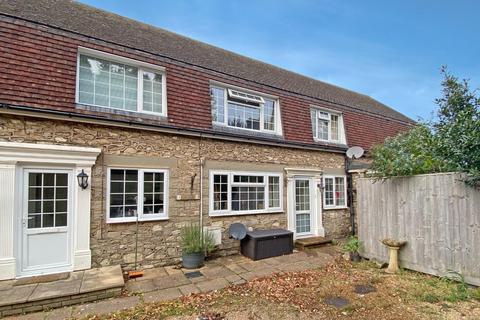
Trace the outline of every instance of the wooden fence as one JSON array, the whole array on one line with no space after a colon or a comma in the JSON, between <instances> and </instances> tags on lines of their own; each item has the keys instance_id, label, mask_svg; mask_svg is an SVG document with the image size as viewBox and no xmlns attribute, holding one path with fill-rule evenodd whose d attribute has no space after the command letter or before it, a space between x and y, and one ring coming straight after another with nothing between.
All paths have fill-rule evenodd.
<instances>
[{"instance_id":1,"label":"wooden fence","mask_svg":"<svg viewBox=\"0 0 480 320\"><path fill-rule=\"evenodd\" d=\"M358 207L358 236L362 243L362 254L368 258L373 258L387 262L387 248L379 241L387 237L407 241L407 245L400 250L400 266L422 272L441 276L450 270L460 272L469 284L480 285L480 191L469 187L462 181L464 176L458 173L446 173L397 178L377 182L368 178L360 178L357 185Z\"/></svg>"}]
</instances>

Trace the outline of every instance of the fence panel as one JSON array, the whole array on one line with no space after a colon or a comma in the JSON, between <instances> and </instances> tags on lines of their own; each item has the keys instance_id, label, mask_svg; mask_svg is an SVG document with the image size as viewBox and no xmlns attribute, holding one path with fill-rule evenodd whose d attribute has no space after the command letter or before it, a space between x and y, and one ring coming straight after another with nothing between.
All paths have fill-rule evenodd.
<instances>
[{"instance_id":1,"label":"fence panel","mask_svg":"<svg viewBox=\"0 0 480 320\"><path fill-rule=\"evenodd\" d=\"M480 285L480 192L465 185L463 175L458 173L444 173L395 178L376 182L369 178L362 178L358 180L357 190L358 200L358 236L362 243L362 254L366 257L388 262L388 249L379 241L388 237L408 242L400 251L400 265L406 268L440 276L451 270L462 273L469 284Z\"/></svg>"}]
</instances>

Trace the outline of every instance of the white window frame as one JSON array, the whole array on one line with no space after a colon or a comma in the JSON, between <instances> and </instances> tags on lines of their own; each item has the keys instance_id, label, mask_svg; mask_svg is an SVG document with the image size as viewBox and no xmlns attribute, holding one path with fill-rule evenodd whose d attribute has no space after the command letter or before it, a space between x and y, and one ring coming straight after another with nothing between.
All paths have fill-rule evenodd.
<instances>
[{"instance_id":1,"label":"white window frame","mask_svg":"<svg viewBox=\"0 0 480 320\"><path fill-rule=\"evenodd\" d=\"M344 175L324 175L323 178L323 189L322 193L323 201L323 205L324 209L343 209L348 208L347 203L348 198L347 195L347 177ZM335 178L342 178L344 181L344 188L345 204L341 206L337 206L336 203L336 198L335 194L337 190L336 189ZM333 205L327 205L326 203L325 188L326 185L325 180L327 179L333 179Z\"/></svg>"},{"instance_id":2,"label":"white window frame","mask_svg":"<svg viewBox=\"0 0 480 320\"><path fill-rule=\"evenodd\" d=\"M209 216L229 216L246 215L270 213L276 213L283 212L283 173L277 172L240 171L222 170L210 170L209 175ZM254 210L232 211L232 187L239 186L247 187L250 186L261 186L257 183L243 183L241 182L233 183L233 175L264 176L264 181L262 185L264 186L264 205L265 209L258 210ZM228 175L227 210L214 210L214 197L213 193L214 187L214 175ZM280 200L279 207L269 207L269 186L268 181L271 176L279 178L279 198Z\"/></svg>"},{"instance_id":3,"label":"white window frame","mask_svg":"<svg viewBox=\"0 0 480 320\"><path fill-rule=\"evenodd\" d=\"M110 199L111 177L111 170L134 170L138 171L138 180L137 195L139 199L144 199L144 173L164 173L164 212L160 214L143 214L143 202L141 207L137 201L137 213L139 221L145 221L168 220L169 218L168 214L169 200L169 170L167 169L132 168L124 167L107 167L107 182L106 205L106 219L107 223L118 223L135 222L137 217L110 218Z\"/></svg>"},{"instance_id":4,"label":"white window frame","mask_svg":"<svg viewBox=\"0 0 480 320\"><path fill-rule=\"evenodd\" d=\"M314 141L321 142L331 142L343 144L346 144L345 133L344 126L343 113L322 108L316 107L312 107L311 110L315 112L315 128L312 127L312 132ZM319 120L324 120L328 121L328 139L322 139L318 137ZM338 139L335 140L331 138L331 116L333 115L338 117ZM328 119L319 116L319 112L328 113Z\"/></svg>"},{"instance_id":5,"label":"white window frame","mask_svg":"<svg viewBox=\"0 0 480 320\"><path fill-rule=\"evenodd\" d=\"M224 90L224 122L214 121L212 123L230 128L252 132L257 132L268 133L282 136L282 129L280 111L280 105L278 97L234 86L215 82L211 82L210 88L215 88ZM233 126L228 125L228 105L229 101L235 104L248 107L255 108L256 106L231 100L229 100L229 92L236 91L251 95L261 97L262 102L252 99L247 99L243 97L239 97L237 98L250 101L259 104L258 108L260 109L260 129L258 130ZM275 119L275 130L268 130L264 128L265 117L264 112L265 99L274 101ZM213 100L211 96L212 106L213 108Z\"/></svg>"},{"instance_id":6,"label":"white window frame","mask_svg":"<svg viewBox=\"0 0 480 320\"><path fill-rule=\"evenodd\" d=\"M127 112L147 114L151 115L167 117L167 113L166 70L164 67L127 58L107 53L92 49L81 47L79 46L77 56L76 83L76 95L75 100L77 104L92 106L109 110L117 110ZM80 66L80 56L83 55L88 56L126 65L137 68L137 110L128 110L80 102L79 100ZM155 73L162 76L162 113L143 110L143 73L145 72Z\"/></svg>"}]
</instances>

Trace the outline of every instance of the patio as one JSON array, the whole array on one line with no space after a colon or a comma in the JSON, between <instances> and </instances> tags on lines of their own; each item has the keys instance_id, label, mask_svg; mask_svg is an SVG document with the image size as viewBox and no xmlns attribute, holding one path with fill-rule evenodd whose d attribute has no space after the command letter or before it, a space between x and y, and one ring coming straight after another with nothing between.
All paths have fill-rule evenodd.
<instances>
[{"instance_id":1,"label":"patio","mask_svg":"<svg viewBox=\"0 0 480 320\"><path fill-rule=\"evenodd\" d=\"M240 255L223 257L212 260L206 262L205 266L199 269L189 270L170 266L145 270L143 277L127 281L124 292L126 296L93 303L84 304L14 317L12 319L32 320L37 319L64 319L70 317L77 318L92 314L100 315L133 307L140 304L170 300L193 293L207 292L224 288L232 284L241 284L247 281L277 273L308 270L322 267L335 258L339 253L333 245L318 248L308 249L304 251L297 251L289 255L254 261Z\"/></svg>"}]
</instances>

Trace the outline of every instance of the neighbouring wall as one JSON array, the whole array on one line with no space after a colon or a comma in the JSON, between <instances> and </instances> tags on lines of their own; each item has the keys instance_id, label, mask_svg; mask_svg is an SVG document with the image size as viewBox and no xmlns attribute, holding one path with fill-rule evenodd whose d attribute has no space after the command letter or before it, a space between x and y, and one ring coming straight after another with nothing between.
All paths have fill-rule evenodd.
<instances>
[{"instance_id":1,"label":"neighbouring wall","mask_svg":"<svg viewBox=\"0 0 480 320\"><path fill-rule=\"evenodd\" d=\"M397 178L376 182L368 178L358 179L359 214L358 212L359 238L363 245L363 255L367 257L387 261L387 248L379 241L387 237L407 241L406 245L400 250L400 266L418 271L441 276L449 270L460 272L468 283L480 285L480 196L480 191L467 186L463 181L464 175L457 173L443 173Z\"/></svg>"},{"instance_id":2,"label":"neighbouring wall","mask_svg":"<svg viewBox=\"0 0 480 320\"><path fill-rule=\"evenodd\" d=\"M105 214L106 174L108 166L143 168L168 168L170 172L169 195L169 220L145 222L139 223L139 259L144 267L173 264L179 261L181 253L178 240L181 226L191 221L199 221L200 201L194 197L199 194L200 158L205 158L203 210L205 225L218 226L222 228L222 244L218 253L222 255L236 253L239 247L238 241L228 239L227 228L232 222L240 222L254 228L286 228L286 183L284 183L284 211L277 213L223 217L208 217L208 169L230 169L260 171L282 170L287 167L297 167L312 168L342 172L344 165L344 155L333 153L232 142L175 135L149 131L72 122L25 117L0 115L0 140L7 141L99 147L102 152L92 170L91 185L92 194L91 213L91 235L92 267L120 264L127 269L134 265L135 223L107 224ZM349 214L347 209L324 211L324 226L327 235L336 238L346 236L349 231ZM196 173L192 189L191 182ZM177 200L178 194L183 199Z\"/></svg>"}]
</instances>

